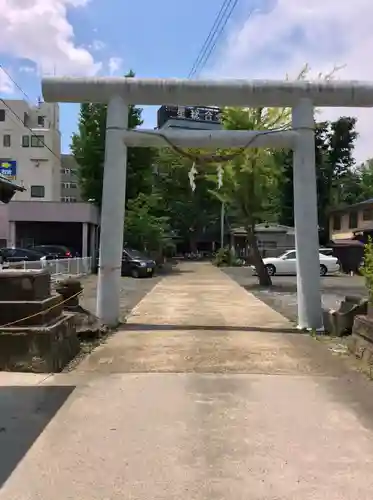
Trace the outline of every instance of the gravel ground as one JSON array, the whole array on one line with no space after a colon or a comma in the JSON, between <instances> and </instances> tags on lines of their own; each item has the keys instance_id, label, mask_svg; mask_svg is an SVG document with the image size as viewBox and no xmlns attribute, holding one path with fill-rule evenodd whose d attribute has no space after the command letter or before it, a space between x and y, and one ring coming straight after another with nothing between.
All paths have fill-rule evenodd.
<instances>
[{"instance_id":1,"label":"gravel ground","mask_svg":"<svg viewBox=\"0 0 373 500\"><path fill-rule=\"evenodd\" d=\"M146 294L150 292L155 285L162 279L163 275L158 275L151 278L146 278L136 279L129 277L122 277L121 280L120 311L121 315L120 319L123 323L131 311L142 299ZM84 288L80 304L94 314L96 310L97 280L97 275L92 275L81 280Z\"/></svg>"},{"instance_id":2,"label":"gravel ground","mask_svg":"<svg viewBox=\"0 0 373 500\"><path fill-rule=\"evenodd\" d=\"M293 321L297 320L296 276L277 276L273 277L273 287L269 288L263 288L258 285L257 277L252 275L250 268L235 267L230 268L223 268L222 270L248 291L252 293L271 307ZM366 292L363 278L359 276L335 275L321 278L323 308L328 309L338 309L341 301L347 295L352 295L362 297L366 297Z\"/></svg>"}]
</instances>

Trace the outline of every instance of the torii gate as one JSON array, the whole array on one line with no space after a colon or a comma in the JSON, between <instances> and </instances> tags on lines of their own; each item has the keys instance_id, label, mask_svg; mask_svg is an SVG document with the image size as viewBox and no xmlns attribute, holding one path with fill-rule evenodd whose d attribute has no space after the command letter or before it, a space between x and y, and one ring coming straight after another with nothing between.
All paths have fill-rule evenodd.
<instances>
[{"instance_id":1,"label":"torii gate","mask_svg":"<svg viewBox=\"0 0 373 500\"><path fill-rule=\"evenodd\" d=\"M317 330L323 329L320 283L320 275L314 133L314 107L373 107L373 83L349 81L345 82L265 81L230 80L196 81L176 79L100 78L70 78L49 77L42 80L43 96L46 102L85 103L83 102L108 103L101 224L100 263L98 281L97 314L103 323L113 327L119 320L121 260L122 256L127 156L127 146L156 147L167 147L164 135L174 146L207 148L245 147L249 142L251 147L288 147L294 149L294 207L297 262L298 328ZM292 107L292 130L263 134L263 131L196 131L192 130L128 131L128 108L129 104L160 105L263 107Z\"/></svg>"}]
</instances>

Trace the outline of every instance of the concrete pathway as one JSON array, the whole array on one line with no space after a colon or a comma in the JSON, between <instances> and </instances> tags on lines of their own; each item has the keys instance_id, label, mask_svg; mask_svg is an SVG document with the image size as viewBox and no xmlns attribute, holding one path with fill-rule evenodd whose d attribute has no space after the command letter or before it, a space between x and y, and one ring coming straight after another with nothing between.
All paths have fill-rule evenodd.
<instances>
[{"instance_id":1,"label":"concrete pathway","mask_svg":"<svg viewBox=\"0 0 373 500\"><path fill-rule=\"evenodd\" d=\"M350 371L321 344L308 336L291 332L292 326L281 316L246 292L220 271L206 264L183 265L180 274L164 279L138 304L125 328L81 363L75 372L48 377L0 373L0 500L123 500L224 500L371 500L373 488L373 387L371 382Z\"/></svg>"}]
</instances>

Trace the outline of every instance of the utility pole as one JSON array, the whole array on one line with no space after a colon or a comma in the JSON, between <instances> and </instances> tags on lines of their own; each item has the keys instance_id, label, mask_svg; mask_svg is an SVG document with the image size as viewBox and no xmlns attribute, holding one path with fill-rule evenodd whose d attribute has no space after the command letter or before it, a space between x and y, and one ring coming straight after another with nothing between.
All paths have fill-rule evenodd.
<instances>
[{"instance_id":1,"label":"utility pole","mask_svg":"<svg viewBox=\"0 0 373 500\"><path fill-rule=\"evenodd\" d=\"M224 241L225 223L225 205L223 201L221 204L220 227L220 247L221 249L224 248Z\"/></svg>"}]
</instances>

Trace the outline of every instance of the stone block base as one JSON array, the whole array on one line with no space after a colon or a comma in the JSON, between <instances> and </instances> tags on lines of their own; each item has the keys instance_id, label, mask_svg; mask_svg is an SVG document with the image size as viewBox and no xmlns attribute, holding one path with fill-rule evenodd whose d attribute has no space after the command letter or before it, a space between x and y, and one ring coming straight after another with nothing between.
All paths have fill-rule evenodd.
<instances>
[{"instance_id":1,"label":"stone block base","mask_svg":"<svg viewBox=\"0 0 373 500\"><path fill-rule=\"evenodd\" d=\"M16 322L13 326L18 327L43 325L47 325L55 321L61 316L64 306L62 303L63 297L57 293L45 299L37 301L0 301L0 314L1 322L0 327L9 323Z\"/></svg>"},{"instance_id":2,"label":"stone block base","mask_svg":"<svg viewBox=\"0 0 373 500\"><path fill-rule=\"evenodd\" d=\"M2 328L0 332L0 370L42 373L49 373L60 372L78 353L80 349L80 344L76 332L75 315L70 313L65 313L53 323L47 326L19 327L14 327Z\"/></svg>"},{"instance_id":3,"label":"stone block base","mask_svg":"<svg viewBox=\"0 0 373 500\"><path fill-rule=\"evenodd\" d=\"M351 353L355 355L357 359L361 359L366 365L373 367L373 319L363 315L360 315L355 317L351 338L349 340L348 346Z\"/></svg>"},{"instance_id":4,"label":"stone block base","mask_svg":"<svg viewBox=\"0 0 373 500\"><path fill-rule=\"evenodd\" d=\"M335 310L323 311L323 317L324 327L327 333L328 333L332 336L339 336L350 335L352 332L354 320L358 315L366 315L368 308L368 301L359 297L346 296L344 302L343 300L338 311L333 311Z\"/></svg>"}]
</instances>

